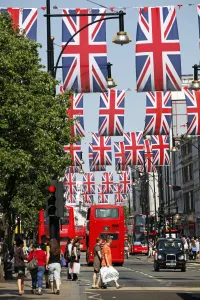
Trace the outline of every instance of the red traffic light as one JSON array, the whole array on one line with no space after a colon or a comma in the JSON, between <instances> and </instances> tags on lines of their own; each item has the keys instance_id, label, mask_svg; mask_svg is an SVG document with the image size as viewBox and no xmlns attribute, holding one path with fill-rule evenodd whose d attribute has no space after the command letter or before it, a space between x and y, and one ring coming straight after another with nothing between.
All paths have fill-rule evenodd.
<instances>
[{"instance_id":1,"label":"red traffic light","mask_svg":"<svg viewBox=\"0 0 200 300\"><path fill-rule=\"evenodd\" d=\"M49 192L51 193L55 193L56 189L56 187L54 186L50 186L48 189Z\"/></svg>"}]
</instances>

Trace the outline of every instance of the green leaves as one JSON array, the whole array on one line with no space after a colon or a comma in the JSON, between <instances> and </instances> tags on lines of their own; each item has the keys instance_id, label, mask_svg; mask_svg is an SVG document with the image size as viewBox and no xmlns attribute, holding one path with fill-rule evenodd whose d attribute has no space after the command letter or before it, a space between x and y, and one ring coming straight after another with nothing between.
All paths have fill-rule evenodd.
<instances>
[{"instance_id":1,"label":"green leaves","mask_svg":"<svg viewBox=\"0 0 200 300\"><path fill-rule=\"evenodd\" d=\"M46 187L50 182L53 176L63 176L63 172L66 166L70 164L70 158L66 156L63 150L63 146L78 141L70 136L70 127L74 121L68 119L66 113L66 109L70 104L69 99L73 92L67 92L61 95L54 96L54 92L57 82L45 71L41 65L38 50L39 45L24 36L20 36L13 28L12 22L7 14L2 13L0 16L0 53L1 57L0 64L0 174L1 178L0 187L0 203L5 210L14 210L16 214L21 215L25 227L30 228L29 219L33 222L36 229L39 209L44 206L46 199Z\"/></svg>"}]
</instances>

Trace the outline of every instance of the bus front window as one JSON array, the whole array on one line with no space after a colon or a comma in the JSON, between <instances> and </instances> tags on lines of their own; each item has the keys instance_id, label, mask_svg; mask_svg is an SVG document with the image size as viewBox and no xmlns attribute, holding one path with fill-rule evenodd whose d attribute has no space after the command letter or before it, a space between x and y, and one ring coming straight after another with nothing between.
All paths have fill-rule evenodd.
<instances>
[{"instance_id":1,"label":"bus front window","mask_svg":"<svg viewBox=\"0 0 200 300\"><path fill-rule=\"evenodd\" d=\"M141 245L145 245L147 243L146 238L144 234L134 234L133 239L133 244L135 245L139 245L137 246Z\"/></svg>"},{"instance_id":2,"label":"bus front window","mask_svg":"<svg viewBox=\"0 0 200 300\"><path fill-rule=\"evenodd\" d=\"M111 209L113 208L97 208L95 211L95 217L98 218L119 218L119 210L115 208Z\"/></svg>"}]
</instances>

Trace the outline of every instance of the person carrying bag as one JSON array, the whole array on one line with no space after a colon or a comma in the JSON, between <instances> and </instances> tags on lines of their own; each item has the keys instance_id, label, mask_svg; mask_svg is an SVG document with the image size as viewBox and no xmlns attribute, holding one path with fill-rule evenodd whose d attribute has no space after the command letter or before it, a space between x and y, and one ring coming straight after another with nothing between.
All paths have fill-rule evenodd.
<instances>
[{"instance_id":1,"label":"person carrying bag","mask_svg":"<svg viewBox=\"0 0 200 300\"><path fill-rule=\"evenodd\" d=\"M32 279L32 293L35 294L36 290L36 286L38 282L38 294L41 295L42 295L42 288L44 272L45 272L46 255L45 251L39 248L39 245L36 241L33 245L33 251L31 251L28 257L28 262L27 269L30 271Z\"/></svg>"}]
</instances>

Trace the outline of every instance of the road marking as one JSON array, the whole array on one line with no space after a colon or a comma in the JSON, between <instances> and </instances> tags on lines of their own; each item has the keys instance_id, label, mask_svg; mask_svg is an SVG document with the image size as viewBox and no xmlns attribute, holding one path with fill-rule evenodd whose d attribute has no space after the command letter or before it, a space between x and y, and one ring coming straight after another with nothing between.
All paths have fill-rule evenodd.
<instances>
[{"instance_id":1,"label":"road marking","mask_svg":"<svg viewBox=\"0 0 200 300\"><path fill-rule=\"evenodd\" d=\"M119 290L122 291L175 291L180 292L178 291L185 292L200 292L200 288L188 287L170 287L168 286L162 287L158 286L160 287L123 287ZM117 291L115 287L111 287L108 289L102 289L101 292ZM90 292L85 292L88 293ZM100 294L95 294L98 295ZM92 299L91 297L90 299Z\"/></svg>"},{"instance_id":2,"label":"road marking","mask_svg":"<svg viewBox=\"0 0 200 300\"><path fill-rule=\"evenodd\" d=\"M90 296L88 296L88 299L92 299L97 300L101 298L101 295L100 294L96 294L93 292L85 292L85 294L93 294Z\"/></svg>"}]
</instances>

